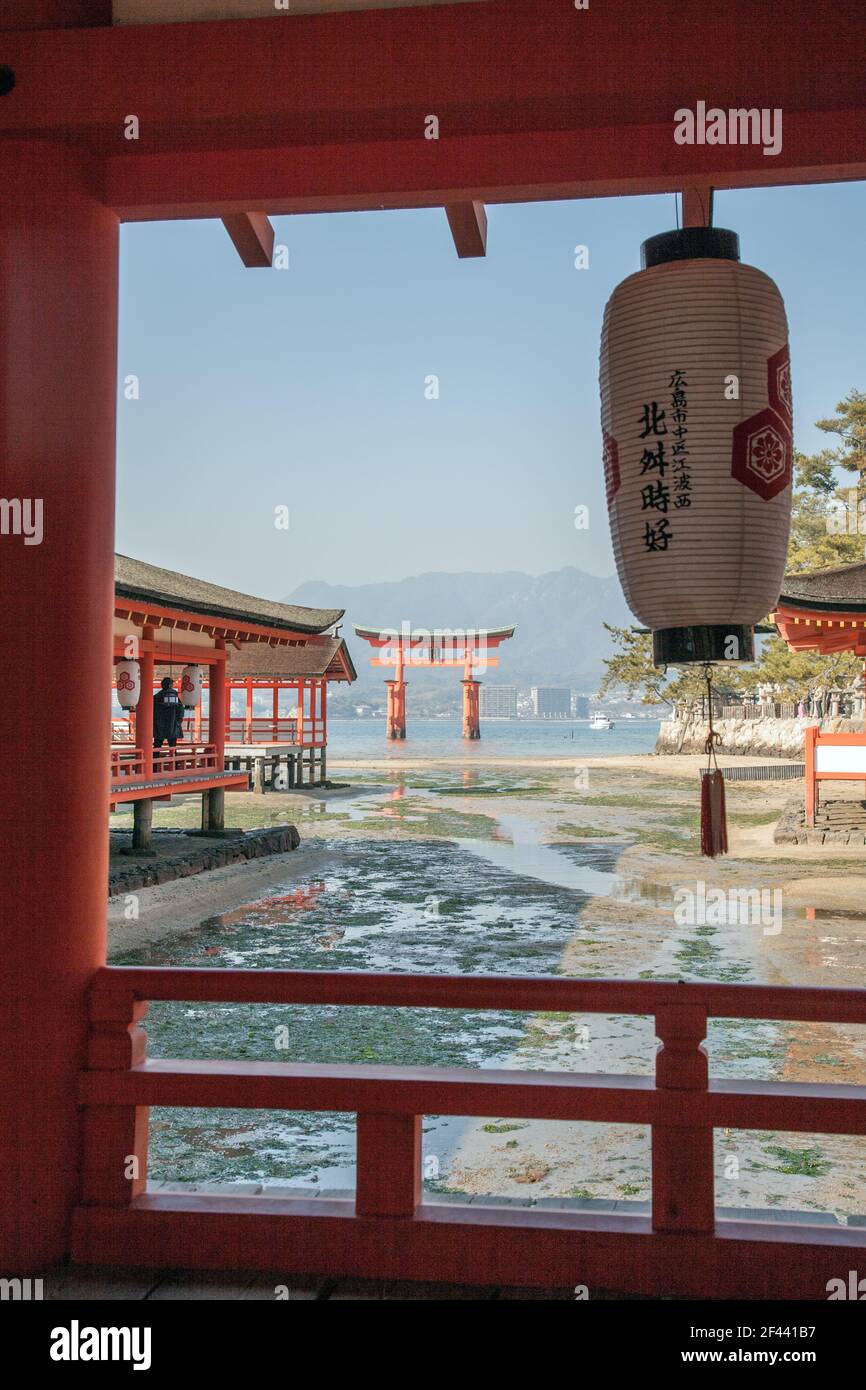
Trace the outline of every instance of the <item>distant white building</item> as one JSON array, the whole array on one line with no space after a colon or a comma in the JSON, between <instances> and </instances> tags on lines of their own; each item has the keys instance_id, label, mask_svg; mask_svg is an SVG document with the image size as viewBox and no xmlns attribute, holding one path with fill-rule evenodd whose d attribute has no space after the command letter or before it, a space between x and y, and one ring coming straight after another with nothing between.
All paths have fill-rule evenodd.
<instances>
[{"instance_id":1,"label":"distant white building","mask_svg":"<svg viewBox=\"0 0 866 1390\"><path fill-rule=\"evenodd\" d=\"M533 713L536 718L567 719L571 717L571 690L567 687L541 686L531 687L531 693Z\"/></svg>"},{"instance_id":2,"label":"distant white building","mask_svg":"<svg viewBox=\"0 0 866 1390\"><path fill-rule=\"evenodd\" d=\"M517 718L517 687L509 685L505 686L490 685L483 682L480 689L480 718Z\"/></svg>"}]
</instances>

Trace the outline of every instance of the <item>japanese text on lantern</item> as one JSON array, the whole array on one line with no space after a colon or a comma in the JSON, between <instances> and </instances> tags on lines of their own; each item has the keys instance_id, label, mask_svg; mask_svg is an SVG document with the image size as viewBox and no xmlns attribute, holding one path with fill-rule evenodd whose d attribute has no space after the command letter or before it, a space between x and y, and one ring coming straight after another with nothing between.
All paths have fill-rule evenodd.
<instances>
[{"instance_id":1,"label":"japanese text on lantern","mask_svg":"<svg viewBox=\"0 0 866 1390\"><path fill-rule=\"evenodd\" d=\"M666 411L660 408L657 400L644 403L640 423L643 427L638 439L646 441L640 461L640 477L647 479L641 490L641 510L653 514L645 523L644 542L647 551L667 551L672 535L667 514L671 503L670 486L665 480L669 462L666 456L664 438L667 434Z\"/></svg>"},{"instance_id":2,"label":"japanese text on lantern","mask_svg":"<svg viewBox=\"0 0 866 1390\"><path fill-rule=\"evenodd\" d=\"M674 422L672 456L675 495L674 506L679 509L691 506L691 475L687 437L688 402L685 390L688 384L682 369L675 369L670 378L672 418Z\"/></svg>"},{"instance_id":3,"label":"japanese text on lantern","mask_svg":"<svg viewBox=\"0 0 866 1390\"><path fill-rule=\"evenodd\" d=\"M688 384L684 372L678 368L673 371L669 380L672 429L667 431L667 409L662 409L657 401L644 402L639 423L642 427L639 439L645 442L640 462L640 477L647 479L641 490L641 511L655 514L645 522L644 541L646 551L666 551L674 536L667 514L671 507L682 509L691 505L691 476L687 438L688 402L685 389ZM664 436L674 440L669 458L666 452L666 443ZM674 497L666 477L669 466L672 473Z\"/></svg>"}]
</instances>

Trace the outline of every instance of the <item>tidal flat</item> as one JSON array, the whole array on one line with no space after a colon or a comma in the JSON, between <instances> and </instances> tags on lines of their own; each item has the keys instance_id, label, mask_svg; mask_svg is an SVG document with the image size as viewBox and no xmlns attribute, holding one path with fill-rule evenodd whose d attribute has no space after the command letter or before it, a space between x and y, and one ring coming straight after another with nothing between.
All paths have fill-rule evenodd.
<instances>
[{"instance_id":1,"label":"tidal flat","mask_svg":"<svg viewBox=\"0 0 866 1390\"><path fill-rule=\"evenodd\" d=\"M518 764L335 765L331 774L347 785L331 790L230 798L230 823L246 828L292 822L301 833L301 849L270 861L143 891L139 922L124 920L122 903L111 904L112 963L475 974L562 974L578 977L861 986L866 982L866 871L858 860L788 851L772 844L772 823L798 783L728 784L731 854L713 862L699 857L697 759L638 757ZM375 1008L189 1005L152 1004L146 1021L150 1056L437 1065L650 1074L657 1048L651 1019L620 1016ZM526 1201L569 1199L642 1203L650 1197L649 1131L643 1127L530 1121L504 1115L470 1120L424 1117L425 1183L430 1191ZM150 1179L175 1184L226 1183L343 1191L354 1184L354 1117L314 1113L166 1110L152 1112ZM866 1210L866 1140L841 1136L719 1130L716 1135L717 1205L727 1209L798 1210L858 1221ZM866 1028L713 1019L707 1041L712 1076L866 1084ZM754 922L677 921L677 897L699 885L779 894L779 930ZM191 827L197 808L193 799L158 811L158 825Z\"/></svg>"}]
</instances>

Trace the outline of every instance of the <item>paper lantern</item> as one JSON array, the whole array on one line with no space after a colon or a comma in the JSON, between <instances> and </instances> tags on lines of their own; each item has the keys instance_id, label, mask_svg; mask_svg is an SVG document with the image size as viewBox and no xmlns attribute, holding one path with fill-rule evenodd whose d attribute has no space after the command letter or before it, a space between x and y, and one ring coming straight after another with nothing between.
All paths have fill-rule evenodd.
<instances>
[{"instance_id":1,"label":"paper lantern","mask_svg":"<svg viewBox=\"0 0 866 1390\"><path fill-rule=\"evenodd\" d=\"M779 597L788 544L793 458L791 394L786 315L778 288L761 270L740 263L738 236L723 229L693 227L652 237L642 247L642 269L615 288L605 310L600 361L605 482L614 553L626 600L638 620L652 631L655 664L754 659L754 625L771 612Z\"/></svg>"},{"instance_id":2,"label":"paper lantern","mask_svg":"<svg viewBox=\"0 0 866 1390\"><path fill-rule=\"evenodd\" d=\"M197 706L201 702L203 682L201 665L196 664L185 665L181 673L179 694L183 705L188 708Z\"/></svg>"},{"instance_id":3,"label":"paper lantern","mask_svg":"<svg viewBox=\"0 0 866 1390\"><path fill-rule=\"evenodd\" d=\"M117 699L120 706L125 709L135 708L139 701L141 690L141 678L140 665L137 660L121 660L116 665L116 674L115 678Z\"/></svg>"}]
</instances>

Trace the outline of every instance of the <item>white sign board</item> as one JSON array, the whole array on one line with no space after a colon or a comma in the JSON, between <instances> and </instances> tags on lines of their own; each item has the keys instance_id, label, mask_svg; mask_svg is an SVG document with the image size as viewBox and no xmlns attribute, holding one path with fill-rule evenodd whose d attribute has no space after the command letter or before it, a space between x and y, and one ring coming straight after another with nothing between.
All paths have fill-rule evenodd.
<instances>
[{"instance_id":1,"label":"white sign board","mask_svg":"<svg viewBox=\"0 0 866 1390\"><path fill-rule=\"evenodd\" d=\"M852 777L866 776L866 740L864 743L852 746L826 745L817 744L815 751L815 770L819 773L850 773Z\"/></svg>"}]
</instances>

